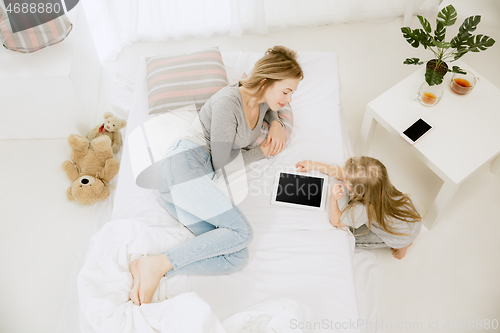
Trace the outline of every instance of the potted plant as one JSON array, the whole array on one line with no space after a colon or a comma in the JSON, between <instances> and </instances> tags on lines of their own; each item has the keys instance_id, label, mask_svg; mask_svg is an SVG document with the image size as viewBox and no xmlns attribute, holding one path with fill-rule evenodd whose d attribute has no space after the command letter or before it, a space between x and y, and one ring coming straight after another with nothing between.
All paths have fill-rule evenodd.
<instances>
[{"instance_id":1,"label":"potted plant","mask_svg":"<svg viewBox=\"0 0 500 333\"><path fill-rule=\"evenodd\" d=\"M401 28L404 37L409 44L417 49L420 45L433 52L435 58L428 61L426 66L425 80L430 86L441 84L447 72L460 73L465 73L458 66L454 66L450 69L445 61L450 60L450 62L456 61L468 52L476 52L483 51L494 44L495 40L488 36L480 34L476 35L471 34L477 27L482 17L478 15L466 18L460 27L457 35L449 42L445 42L445 36L447 28L455 23L457 19L457 13L455 9L451 4L439 11L436 21L436 28L433 34L428 20L419 15L418 17L423 29L412 29L408 27ZM420 65L424 63L418 58L407 58L403 64L416 65Z\"/></svg>"}]
</instances>

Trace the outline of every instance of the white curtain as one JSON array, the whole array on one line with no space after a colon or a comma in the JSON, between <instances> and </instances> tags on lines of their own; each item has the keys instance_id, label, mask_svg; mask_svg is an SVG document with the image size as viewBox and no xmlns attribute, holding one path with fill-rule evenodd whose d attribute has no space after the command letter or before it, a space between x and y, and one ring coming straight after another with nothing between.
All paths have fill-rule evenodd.
<instances>
[{"instance_id":1,"label":"white curtain","mask_svg":"<svg viewBox=\"0 0 500 333\"><path fill-rule=\"evenodd\" d=\"M240 36L244 34L269 34L265 23L264 6L264 0L83 0L82 2L90 24L95 42L102 61L115 61L122 47L137 41L163 41L175 39L183 39L191 37L208 37L216 35Z\"/></svg>"},{"instance_id":2,"label":"white curtain","mask_svg":"<svg viewBox=\"0 0 500 333\"><path fill-rule=\"evenodd\" d=\"M310 27L346 23L366 22L373 23L381 23L388 22L400 16L404 16L403 26L408 26L414 14L436 14L438 6L442 0L266 0L264 8L267 26L270 31L283 30L290 26L301 27Z\"/></svg>"},{"instance_id":3,"label":"white curtain","mask_svg":"<svg viewBox=\"0 0 500 333\"><path fill-rule=\"evenodd\" d=\"M435 13L441 0L81 0L84 7L100 57L101 62L116 60L122 48L137 41L161 41L218 35L240 36L244 34L267 34L271 31L285 30L294 27L310 27L331 24L363 22L386 22L400 16L405 16L404 25L409 25L414 14Z\"/></svg>"}]
</instances>

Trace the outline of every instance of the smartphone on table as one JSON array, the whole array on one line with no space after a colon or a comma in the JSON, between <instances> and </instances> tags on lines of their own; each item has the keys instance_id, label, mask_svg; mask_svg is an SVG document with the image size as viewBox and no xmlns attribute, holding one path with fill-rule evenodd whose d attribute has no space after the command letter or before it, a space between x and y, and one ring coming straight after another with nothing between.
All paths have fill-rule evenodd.
<instances>
[{"instance_id":1,"label":"smartphone on table","mask_svg":"<svg viewBox=\"0 0 500 333\"><path fill-rule=\"evenodd\" d=\"M400 134L406 141L413 145L432 129L433 127L430 123L422 118L420 118L411 125Z\"/></svg>"}]
</instances>

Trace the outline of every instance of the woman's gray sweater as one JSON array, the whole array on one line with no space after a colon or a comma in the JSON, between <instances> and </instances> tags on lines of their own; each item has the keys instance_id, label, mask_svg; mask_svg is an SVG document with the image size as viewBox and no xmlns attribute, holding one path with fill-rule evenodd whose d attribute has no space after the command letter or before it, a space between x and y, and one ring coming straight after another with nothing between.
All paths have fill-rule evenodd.
<instances>
[{"instance_id":1,"label":"woman's gray sweater","mask_svg":"<svg viewBox=\"0 0 500 333\"><path fill-rule=\"evenodd\" d=\"M269 109L267 103L260 104L260 113L258 121L253 130L248 126L238 85L224 87L220 90L209 99L200 110L199 115L189 130L181 139L189 140L197 144L210 154L212 158L212 162L215 172L225 166L237 156L241 150L245 165L265 157L260 147L258 146L251 148L249 146L256 141L260 134L263 120L266 120L270 125L273 120L278 120L278 113Z\"/></svg>"}]
</instances>

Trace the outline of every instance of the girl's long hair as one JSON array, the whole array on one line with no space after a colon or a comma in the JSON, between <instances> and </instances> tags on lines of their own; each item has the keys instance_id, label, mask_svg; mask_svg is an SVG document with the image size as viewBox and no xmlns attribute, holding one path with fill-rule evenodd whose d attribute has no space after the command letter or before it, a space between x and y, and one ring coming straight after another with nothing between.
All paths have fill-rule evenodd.
<instances>
[{"instance_id":1,"label":"girl's long hair","mask_svg":"<svg viewBox=\"0 0 500 333\"><path fill-rule=\"evenodd\" d=\"M298 78L302 80L304 75L302 70L296 59L296 52L284 46L279 45L269 49L268 49L263 57L257 61L252 70L251 75L247 78L243 78L239 80L240 85L251 90L255 89L256 93L253 97L260 99L263 97L267 89L276 81L285 79Z\"/></svg>"},{"instance_id":2,"label":"girl's long hair","mask_svg":"<svg viewBox=\"0 0 500 333\"><path fill-rule=\"evenodd\" d=\"M395 220L399 220L411 223L419 222L423 219L413 204L410 198L395 188L389 180L386 167L378 160L374 158L364 156L349 159L344 168L344 181L350 185L351 191L350 199L348 204L344 209L342 213L347 212L355 205L360 204L365 205L368 217L368 231L374 222L383 230L394 235L407 235L394 229L391 221Z\"/></svg>"}]
</instances>

